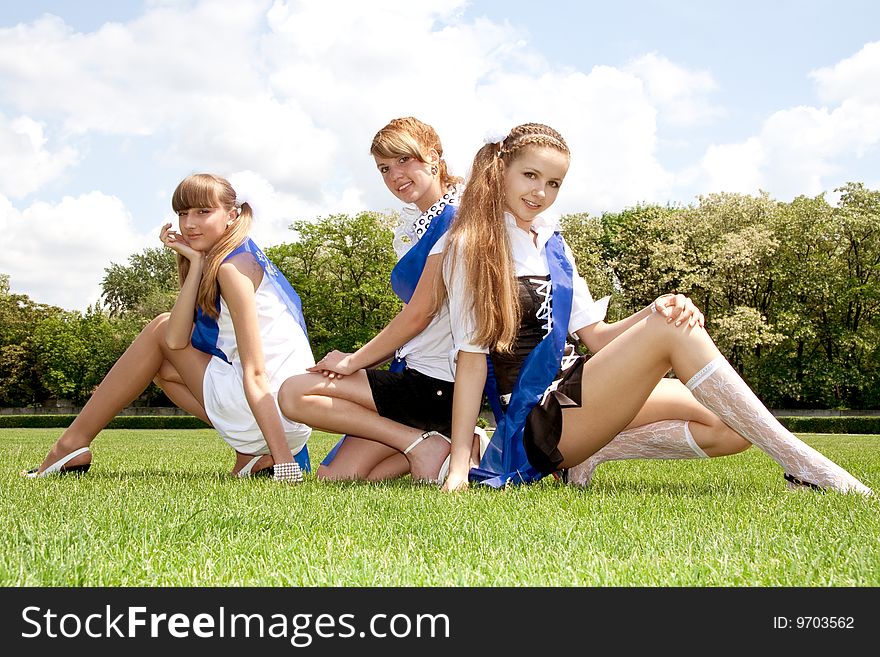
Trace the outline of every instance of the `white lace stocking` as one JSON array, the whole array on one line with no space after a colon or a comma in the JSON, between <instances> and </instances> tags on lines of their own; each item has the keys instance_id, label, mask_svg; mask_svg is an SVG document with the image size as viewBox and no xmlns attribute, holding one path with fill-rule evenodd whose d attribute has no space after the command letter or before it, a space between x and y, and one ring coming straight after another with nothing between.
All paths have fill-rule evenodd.
<instances>
[{"instance_id":1,"label":"white lace stocking","mask_svg":"<svg viewBox=\"0 0 880 657\"><path fill-rule=\"evenodd\" d=\"M688 422L680 420L665 420L625 430L618 434L608 443L585 461L569 469L567 480L569 484L585 487L589 485L596 467L603 462L613 460L636 459L680 459L707 458L708 456L695 442L689 430Z\"/></svg>"},{"instance_id":2,"label":"white lace stocking","mask_svg":"<svg viewBox=\"0 0 880 657\"><path fill-rule=\"evenodd\" d=\"M741 435L760 448L782 467L787 474L816 485L842 492L856 492L872 496L872 491L845 470L811 447L804 443L782 426L723 357L719 357L708 364L688 381L687 385L698 401L718 415L723 421Z\"/></svg>"}]
</instances>

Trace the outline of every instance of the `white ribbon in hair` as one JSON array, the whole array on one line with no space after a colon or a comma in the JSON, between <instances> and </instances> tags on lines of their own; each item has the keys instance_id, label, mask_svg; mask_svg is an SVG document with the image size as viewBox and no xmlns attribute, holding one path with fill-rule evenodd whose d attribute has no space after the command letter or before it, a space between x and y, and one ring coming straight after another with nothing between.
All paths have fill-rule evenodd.
<instances>
[{"instance_id":1,"label":"white ribbon in hair","mask_svg":"<svg viewBox=\"0 0 880 657\"><path fill-rule=\"evenodd\" d=\"M505 140L508 135L508 132L497 129L492 129L487 131L485 135L483 140L485 144L501 144Z\"/></svg>"},{"instance_id":2,"label":"white ribbon in hair","mask_svg":"<svg viewBox=\"0 0 880 657\"><path fill-rule=\"evenodd\" d=\"M241 206L246 203L250 206L252 213L255 218L260 216L257 210L257 203L260 199L259 189L259 180L247 175L235 174L230 181L236 193L235 202L235 207L240 210Z\"/></svg>"}]
</instances>

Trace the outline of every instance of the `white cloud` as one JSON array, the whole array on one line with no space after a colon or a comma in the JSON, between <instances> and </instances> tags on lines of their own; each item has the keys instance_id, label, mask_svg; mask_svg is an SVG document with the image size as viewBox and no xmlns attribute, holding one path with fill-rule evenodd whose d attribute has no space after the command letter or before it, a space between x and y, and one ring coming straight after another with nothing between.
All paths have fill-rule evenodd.
<instances>
[{"instance_id":1,"label":"white cloud","mask_svg":"<svg viewBox=\"0 0 880 657\"><path fill-rule=\"evenodd\" d=\"M675 126L693 126L707 123L723 115L723 110L709 102L706 96L717 89L717 83L708 71L690 71L655 53L648 53L630 62L624 70L636 76L643 81L648 99L658 107L661 119Z\"/></svg>"},{"instance_id":2,"label":"white cloud","mask_svg":"<svg viewBox=\"0 0 880 657\"><path fill-rule=\"evenodd\" d=\"M519 123L534 121L548 124L560 131L572 151L572 164L557 204L560 212L588 210L592 212L615 208L661 194L671 182L671 177L655 159L656 137L656 108L648 101L641 83L635 76L612 67L598 66L588 73L548 70L537 76L516 72L500 73L477 90L477 96L489 112L507 111L503 118L493 119L492 124L509 128ZM480 144L474 139L473 153Z\"/></svg>"},{"instance_id":3,"label":"white cloud","mask_svg":"<svg viewBox=\"0 0 880 657\"><path fill-rule=\"evenodd\" d=\"M704 188L708 191L738 191L754 193L761 188L777 198L788 199L798 195L815 195L851 180L839 178L843 173L842 161L849 157L861 157L876 150L880 138L880 42L866 44L858 53L831 66L819 69L808 74L817 82L817 92L820 98L836 105L819 107L804 105L776 111L765 119L758 134L739 144L710 145L702 161Z\"/></svg>"},{"instance_id":4,"label":"white cloud","mask_svg":"<svg viewBox=\"0 0 880 657\"><path fill-rule=\"evenodd\" d=\"M363 200L356 190L350 189L340 197L325 196L316 202L310 202L300 197L277 190L262 175L253 171L245 170L230 174L227 178L238 195L245 195L252 207L254 218L251 234L254 239L262 248L290 241L294 235L289 228L291 223L298 220L309 220L321 216L325 217L337 213L355 213L366 209Z\"/></svg>"},{"instance_id":5,"label":"white cloud","mask_svg":"<svg viewBox=\"0 0 880 657\"><path fill-rule=\"evenodd\" d=\"M315 205L328 199L361 198L371 207L388 207L387 191L379 184L367 149L372 134L392 117L413 114L433 124L444 139L452 168L464 174L487 126L538 120L558 127L571 142L575 157L567 202L571 208L608 208L667 190L671 176L655 161L657 109L648 91L665 101L693 99L711 85L704 74L690 74L662 58L644 58L633 65L640 74L600 66L587 73L553 69L514 27L479 18L467 23L459 18L465 3L443 1L402 4L388 0L366 4L332 0L320 3L285 2L239 3L228 0L222 3L154 3L142 17L125 24L107 24L89 35L76 33L60 19L48 15L31 24L0 30L0 72L6 85L0 94L25 111L44 107L48 117L62 121L71 134L151 135L165 142L159 160L185 170L256 170L277 190ZM675 82L672 97L660 94L660 80Z\"/></svg>"},{"instance_id":6,"label":"white cloud","mask_svg":"<svg viewBox=\"0 0 880 657\"><path fill-rule=\"evenodd\" d=\"M254 64L258 60L253 35L269 2L235 2L231 0L215 0L195 5L192 9L160 5L129 24L107 23L91 34L76 33L60 18L47 14L32 23L0 29L0 75L3 79L2 98L30 114L62 120L67 131L77 134L92 132L108 134L139 135L152 134L180 115L197 110L205 91L247 96L263 89Z\"/></svg>"},{"instance_id":7,"label":"white cloud","mask_svg":"<svg viewBox=\"0 0 880 657\"><path fill-rule=\"evenodd\" d=\"M316 126L312 117L305 113L294 99L282 102L268 97L253 97L246 98L230 97L206 98L198 113L180 117L176 138L169 146L165 157L173 158L183 170L198 161L202 170L224 171L242 168L257 170L276 186L315 201L321 199L321 191L328 181L333 181L336 171L333 166L340 158L338 139L330 130Z\"/></svg>"},{"instance_id":8,"label":"white cloud","mask_svg":"<svg viewBox=\"0 0 880 657\"><path fill-rule=\"evenodd\" d=\"M809 76L816 81L820 100L829 103L840 103L853 98L869 99L875 102L880 101L880 41L865 44L856 54L841 61L832 66L820 68L811 72Z\"/></svg>"},{"instance_id":9,"label":"white cloud","mask_svg":"<svg viewBox=\"0 0 880 657\"><path fill-rule=\"evenodd\" d=\"M171 181L145 183L147 194L193 171L237 172L229 176L259 190L263 198L253 233L262 246L290 240L290 220L398 206L379 179L367 148L374 133L391 118L412 114L432 124L442 136L451 171L464 176L486 130L536 120L558 128L570 144L574 159L557 207L560 212L616 210L641 201L663 203L685 192L766 190L775 195L824 191L841 158L873 153L880 136L878 105L880 44L869 44L848 59L811 73L824 107L787 107L766 118L760 130L736 143L712 143L699 161L683 163L675 172L660 164L657 151L672 130L704 125L724 114L711 100L718 87L711 73L678 64L651 52L620 67L597 65L586 71L552 66L516 26L483 18L463 20L465 0L347 2L150 0L139 18L81 34L53 15L0 31L0 193L11 199L39 193L60 176L74 172L96 192L17 210L6 200L2 222L22 242L2 260L16 265L12 281L31 281L35 298L78 308L95 299L104 267L156 242L155 209L145 209L103 180L98 152L134 142L137 157L124 158L128 180ZM98 216L116 225L113 241L79 239ZM88 258L45 251L73 225L79 232L70 239ZM55 288L80 276L82 299L62 301ZM94 262L94 271L78 273L72 258ZM160 189L162 213L172 190ZM28 273L23 261L39 262L39 271ZM21 226L34 220L33 240Z\"/></svg>"},{"instance_id":10,"label":"white cloud","mask_svg":"<svg viewBox=\"0 0 880 657\"><path fill-rule=\"evenodd\" d=\"M706 181L705 188L707 192L723 192L754 194L759 190L762 180L762 169L765 158L762 143L758 138L751 138L740 144L713 145L708 148L701 164L705 172Z\"/></svg>"},{"instance_id":11,"label":"white cloud","mask_svg":"<svg viewBox=\"0 0 880 657\"><path fill-rule=\"evenodd\" d=\"M22 210L16 209L6 197L0 196L0 234L4 235L5 245L0 255L0 272L10 274L10 284L13 291L26 293L36 301L81 310L100 299L100 284L105 269L112 262L124 263L129 255L138 250L146 240L134 227L131 216L119 199L96 191L77 197L65 197L57 204L36 202Z\"/></svg>"},{"instance_id":12,"label":"white cloud","mask_svg":"<svg viewBox=\"0 0 880 657\"><path fill-rule=\"evenodd\" d=\"M44 125L24 115L10 120L0 112L0 193L12 198L21 198L40 188L43 184L52 180L77 162L79 156L72 147L63 147L54 152L46 149L47 139L44 133Z\"/></svg>"}]
</instances>

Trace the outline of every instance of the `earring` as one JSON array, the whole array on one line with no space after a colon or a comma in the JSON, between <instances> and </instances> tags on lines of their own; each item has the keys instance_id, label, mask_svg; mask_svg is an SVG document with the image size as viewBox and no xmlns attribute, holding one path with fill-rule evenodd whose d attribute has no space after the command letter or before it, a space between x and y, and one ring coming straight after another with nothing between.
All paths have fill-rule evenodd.
<instances>
[{"instance_id":1,"label":"earring","mask_svg":"<svg viewBox=\"0 0 880 657\"><path fill-rule=\"evenodd\" d=\"M437 175L439 170L437 166L435 165L431 167L431 171L432 175Z\"/></svg>"}]
</instances>

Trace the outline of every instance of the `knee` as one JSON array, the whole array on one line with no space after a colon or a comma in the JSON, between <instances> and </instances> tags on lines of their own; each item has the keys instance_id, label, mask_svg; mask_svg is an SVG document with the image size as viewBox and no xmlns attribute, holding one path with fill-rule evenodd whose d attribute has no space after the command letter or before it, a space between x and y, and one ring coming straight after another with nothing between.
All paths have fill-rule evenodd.
<instances>
[{"instance_id":1,"label":"knee","mask_svg":"<svg viewBox=\"0 0 880 657\"><path fill-rule=\"evenodd\" d=\"M145 326L141 333L144 334L150 334L160 339L164 340L164 336L166 331L168 322L171 314L167 312L157 316Z\"/></svg>"},{"instance_id":2,"label":"knee","mask_svg":"<svg viewBox=\"0 0 880 657\"><path fill-rule=\"evenodd\" d=\"M159 327L164 327L170 319L170 312L164 312L155 317L148 325L148 327L158 328Z\"/></svg>"},{"instance_id":3,"label":"knee","mask_svg":"<svg viewBox=\"0 0 880 657\"><path fill-rule=\"evenodd\" d=\"M743 452L751 446L751 443L719 419L715 418L709 426L710 430L709 435L709 444L705 447L711 450L713 456L718 456L731 455Z\"/></svg>"},{"instance_id":4,"label":"knee","mask_svg":"<svg viewBox=\"0 0 880 657\"><path fill-rule=\"evenodd\" d=\"M280 410L290 419L297 420L300 413L304 405L305 400L312 387L310 384L311 375L306 375L302 376L294 376L289 378L284 381L279 389L278 396L278 402Z\"/></svg>"}]
</instances>

